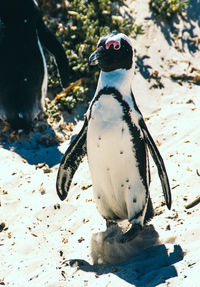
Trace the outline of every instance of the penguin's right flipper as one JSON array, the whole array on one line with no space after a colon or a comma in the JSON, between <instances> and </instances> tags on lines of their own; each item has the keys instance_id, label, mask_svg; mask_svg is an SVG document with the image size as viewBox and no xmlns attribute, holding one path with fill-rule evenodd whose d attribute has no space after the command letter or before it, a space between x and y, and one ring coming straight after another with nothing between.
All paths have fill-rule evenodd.
<instances>
[{"instance_id":1,"label":"penguin's right flipper","mask_svg":"<svg viewBox=\"0 0 200 287\"><path fill-rule=\"evenodd\" d=\"M81 130L74 140L70 145L64 155L61 162L58 172L56 185L58 197L62 200L64 200L67 196L74 174L78 168L78 167L81 162L81 161L86 154L86 141L88 122L86 118L85 119L83 126Z\"/></svg>"},{"instance_id":2,"label":"penguin's right flipper","mask_svg":"<svg viewBox=\"0 0 200 287\"><path fill-rule=\"evenodd\" d=\"M153 139L150 134L146 125L143 119L144 118L141 118L139 123L144 135L145 141L146 142L151 154L154 161L157 167L159 176L160 178L163 191L167 207L170 209L172 200L171 197L171 193L170 186L167 174L163 160L157 147Z\"/></svg>"}]
</instances>

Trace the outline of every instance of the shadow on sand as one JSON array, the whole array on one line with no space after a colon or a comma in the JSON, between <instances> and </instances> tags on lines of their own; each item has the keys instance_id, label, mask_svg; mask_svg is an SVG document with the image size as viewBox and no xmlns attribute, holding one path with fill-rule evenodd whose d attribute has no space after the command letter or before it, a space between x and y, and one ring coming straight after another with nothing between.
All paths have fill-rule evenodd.
<instances>
[{"instance_id":1,"label":"shadow on sand","mask_svg":"<svg viewBox=\"0 0 200 287\"><path fill-rule=\"evenodd\" d=\"M60 141L54 130L42 117L38 120L35 120L32 130L28 133L14 131L9 127L5 132L5 123L1 121L0 124L0 145L4 148L15 152L25 159L28 163L32 165L36 165L40 163L46 163L50 168L60 163L63 155L59 150ZM62 113L63 118L65 123L71 123L75 125L78 121L83 120L84 114L86 111L87 103L78 104L72 115L66 112ZM57 128L59 130L62 135L62 129L58 123ZM67 140L64 136L63 141Z\"/></svg>"},{"instance_id":2,"label":"shadow on sand","mask_svg":"<svg viewBox=\"0 0 200 287\"><path fill-rule=\"evenodd\" d=\"M177 272L174 264L182 260L184 256L184 253L180 245L169 244L167 245L160 243L158 234L152 225L145 226L138 236L129 243L117 244L116 242L108 243L104 240L107 235L108 231L98 233L93 235L92 240L92 253L91 255L95 265L91 265L87 262L83 260L69 260L69 265L73 267L78 266L82 271L89 272L93 272L97 275L112 273L129 283L135 286L147 286L147 281L149 287L156 286L166 281L166 280L177 276ZM101 263L103 264L96 264Z\"/></svg>"},{"instance_id":3,"label":"shadow on sand","mask_svg":"<svg viewBox=\"0 0 200 287\"><path fill-rule=\"evenodd\" d=\"M29 133L25 133L21 131L14 131L10 129L6 131L1 129L0 139L0 143L3 148L10 150L18 154L27 161L30 165L36 165L39 163L46 163L50 167L54 166L60 162L62 154L58 149L59 142L56 136L54 131L48 123L40 121L39 127L35 128L35 126Z\"/></svg>"}]
</instances>

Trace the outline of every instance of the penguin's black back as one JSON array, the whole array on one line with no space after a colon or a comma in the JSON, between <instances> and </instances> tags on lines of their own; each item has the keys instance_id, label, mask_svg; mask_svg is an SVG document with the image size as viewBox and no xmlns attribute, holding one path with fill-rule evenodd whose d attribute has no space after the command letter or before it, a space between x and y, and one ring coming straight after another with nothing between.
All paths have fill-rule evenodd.
<instances>
[{"instance_id":1,"label":"penguin's black back","mask_svg":"<svg viewBox=\"0 0 200 287\"><path fill-rule=\"evenodd\" d=\"M32 112L33 107L37 104L40 109L41 89L44 77L44 65L41 52L38 43L38 37L36 27L38 19L41 15L39 9L32 0L10 0L0 2L0 64L0 108L4 110L6 118L15 125L18 125L17 120L21 121L23 120L16 116L21 113L24 113L23 121L26 126L26 119L28 121Z\"/></svg>"}]
</instances>

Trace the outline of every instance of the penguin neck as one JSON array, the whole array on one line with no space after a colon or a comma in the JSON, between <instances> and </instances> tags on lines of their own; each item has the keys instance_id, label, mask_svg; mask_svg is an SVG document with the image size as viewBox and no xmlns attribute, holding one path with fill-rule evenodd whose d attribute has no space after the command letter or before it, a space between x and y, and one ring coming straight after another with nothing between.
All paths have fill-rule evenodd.
<instances>
[{"instance_id":1,"label":"penguin neck","mask_svg":"<svg viewBox=\"0 0 200 287\"><path fill-rule=\"evenodd\" d=\"M123 96L124 97L131 97L131 90L132 92L131 85L132 81L134 72L133 69L125 70L127 69L120 69L109 72L105 72L101 71L100 74L98 83L97 88L97 94L101 89L106 88L114 88L120 92Z\"/></svg>"}]
</instances>

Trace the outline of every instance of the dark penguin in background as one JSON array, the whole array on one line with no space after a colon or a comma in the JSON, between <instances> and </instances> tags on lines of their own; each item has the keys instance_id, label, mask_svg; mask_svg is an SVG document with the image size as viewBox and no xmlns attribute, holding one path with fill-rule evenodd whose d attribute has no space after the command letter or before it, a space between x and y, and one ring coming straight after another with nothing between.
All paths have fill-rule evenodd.
<instances>
[{"instance_id":1,"label":"dark penguin in background","mask_svg":"<svg viewBox=\"0 0 200 287\"><path fill-rule=\"evenodd\" d=\"M69 84L68 79L68 63L64 50L59 42L45 25L42 18L42 15L35 0L1 0L0 3L0 118L6 120L16 129L22 128L27 129L30 127L33 120L44 107L44 100L47 90L47 69L44 55L41 44L49 50L55 57L59 71L63 87L65 87Z\"/></svg>"},{"instance_id":2,"label":"dark penguin in background","mask_svg":"<svg viewBox=\"0 0 200 287\"><path fill-rule=\"evenodd\" d=\"M96 51L91 55L89 60L91 65L99 65L101 71L95 95L88 109L82 129L65 153L60 165L57 178L57 193L61 200L65 199L69 190L73 176L83 158L87 153L89 166L92 178L95 202L100 213L106 220L108 226L114 222L126 219L130 222L130 228L127 232L123 233L119 240L121 242L129 241L136 236L138 231L142 229L144 223L148 221L153 215L153 208L149 194L150 176L150 171L148 153L149 150L156 164L161 182L167 206L170 210L171 206L171 193L168 178L162 158L147 128L142 115L137 106L131 88L131 84L134 73L133 46L132 42L126 35L119 33L113 33L101 38L98 43Z\"/></svg>"}]
</instances>

